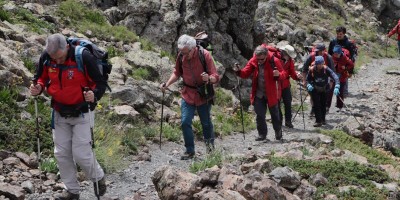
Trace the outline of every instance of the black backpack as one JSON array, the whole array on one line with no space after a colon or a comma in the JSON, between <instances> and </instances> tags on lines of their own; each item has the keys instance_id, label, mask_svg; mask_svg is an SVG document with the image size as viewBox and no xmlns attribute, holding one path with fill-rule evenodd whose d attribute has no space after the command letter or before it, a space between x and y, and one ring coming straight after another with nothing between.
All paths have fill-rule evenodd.
<instances>
[{"instance_id":1,"label":"black backpack","mask_svg":"<svg viewBox=\"0 0 400 200\"><path fill-rule=\"evenodd\" d=\"M212 84L204 84L199 86L195 86L187 85L183 80L183 84L186 86L197 90L201 97L202 97L208 100L214 98L215 94L214 88ZM204 72L208 73L207 66L204 55L204 49L202 46L198 45L195 47L198 48L200 62L202 63L203 69ZM179 70L182 75L183 73L183 69L182 65L183 61L183 56L180 52L178 56L179 67Z\"/></svg>"},{"instance_id":2,"label":"black backpack","mask_svg":"<svg viewBox=\"0 0 400 200\"><path fill-rule=\"evenodd\" d=\"M108 63L108 52L102 50L97 46L90 41L86 39L78 38L68 38L67 41L68 43L73 45L76 46L75 49L75 56L76 62L78 66L78 70L85 72L83 65L83 62L82 55L84 49L88 49L97 60L97 66L104 80L107 82L112 69L112 65ZM109 90L111 93L111 89L108 84L109 83L106 83Z\"/></svg>"}]
</instances>

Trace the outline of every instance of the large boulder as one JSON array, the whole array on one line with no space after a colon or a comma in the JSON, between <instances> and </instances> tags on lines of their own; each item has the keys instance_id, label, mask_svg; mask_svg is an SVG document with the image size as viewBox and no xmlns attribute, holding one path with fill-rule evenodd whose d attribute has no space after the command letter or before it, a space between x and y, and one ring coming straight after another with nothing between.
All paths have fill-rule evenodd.
<instances>
[{"instance_id":1,"label":"large boulder","mask_svg":"<svg viewBox=\"0 0 400 200\"><path fill-rule=\"evenodd\" d=\"M154 185L160 199L181 199L179 200L188 199L192 199L193 195L201 191L201 187L200 178L196 175L187 172L183 172L173 167L169 166L162 166L156 170L152 177L152 181Z\"/></svg>"}]
</instances>

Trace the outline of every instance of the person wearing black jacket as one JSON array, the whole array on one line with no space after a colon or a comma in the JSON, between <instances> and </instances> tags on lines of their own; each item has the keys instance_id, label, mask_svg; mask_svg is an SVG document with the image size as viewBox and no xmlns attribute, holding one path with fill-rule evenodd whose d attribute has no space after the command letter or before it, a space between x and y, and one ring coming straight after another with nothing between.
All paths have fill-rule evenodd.
<instances>
[{"instance_id":1,"label":"person wearing black jacket","mask_svg":"<svg viewBox=\"0 0 400 200\"><path fill-rule=\"evenodd\" d=\"M339 93L340 86L338 76L329 68L324 64L324 58L321 56L317 56L315 59L315 66L311 67L308 72L306 80L307 80L307 88L310 93L313 100L314 105L314 109L316 121L313 127L319 127L326 123L325 117L326 115L326 109L325 111L327 93L328 77L332 78L335 82L334 94L337 96Z\"/></svg>"},{"instance_id":2,"label":"person wearing black jacket","mask_svg":"<svg viewBox=\"0 0 400 200\"><path fill-rule=\"evenodd\" d=\"M44 89L52 98L51 105L53 109L52 117L53 127L53 140L55 147L54 151L61 177L66 189L63 193L56 195L54 199L79 199L80 186L76 175L77 171L75 163L79 165L90 179L92 181L97 184L99 189L98 194L102 197L106 191L105 179L103 170L94 157L91 145L92 144L90 119L94 119L94 114L88 110L88 102L92 110L94 110L96 103L104 95L107 85L97 66L96 59L88 50L83 50L82 57L84 66L83 70L78 69L75 57L75 46L68 44L66 38L60 34L53 34L48 37L46 41L46 47L40 58L33 84L30 87L30 91L33 96L39 95ZM91 89L88 91L82 89L86 87Z\"/></svg>"}]
</instances>

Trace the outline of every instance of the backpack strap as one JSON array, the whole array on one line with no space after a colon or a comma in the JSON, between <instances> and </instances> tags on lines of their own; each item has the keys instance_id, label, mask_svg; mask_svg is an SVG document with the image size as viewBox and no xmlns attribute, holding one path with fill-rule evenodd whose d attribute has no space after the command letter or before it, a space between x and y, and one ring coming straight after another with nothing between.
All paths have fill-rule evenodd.
<instances>
[{"instance_id":1,"label":"backpack strap","mask_svg":"<svg viewBox=\"0 0 400 200\"><path fill-rule=\"evenodd\" d=\"M85 73L83 61L83 57L82 56L83 52L86 48L83 46L78 45L76 46L75 47L75 57L78 69L80 71L84 73Z\"/></svg>"},{"instance_id":2,"label":"backpack strap","mask_svg":"<svg viewBox=\"0 0 400 200\"><path fill-rule=\"evenodd\" d=\"M200 61L203 66L203 71L207 73L208 73L207 66L204 54L204 48L202 46L198 45L196 46L198 49L199 53L199 57ZM178 60L179 70L182 76L183 74L183 55L179 52L178 56Z\"/></svg>"}]
</instances>

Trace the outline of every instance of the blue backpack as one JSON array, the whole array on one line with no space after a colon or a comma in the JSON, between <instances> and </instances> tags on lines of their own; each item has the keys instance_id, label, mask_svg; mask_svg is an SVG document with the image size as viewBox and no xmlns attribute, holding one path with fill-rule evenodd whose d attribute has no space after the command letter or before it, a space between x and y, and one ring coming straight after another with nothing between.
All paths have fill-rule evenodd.
<instances>
[{"instance_id":1,"label":"blue backpack","mask_svg":"<svg viewBox=\"0 0 400 200\"><path fill-rule=\"evenodd\" d=\"M68 37L67 42L75 46L75 57L79 72L80 71L85 72L83 63L82 54L85 49L89 50L93 56L97 59L97 66L104 80L107 82L110 74L112 69L112 65L108 63L108 52L101 49L90 41L86 39L80 38L69 38ZM107 83L107 87L111 93L111 89Z\"/></svg>"}]
</instances>

